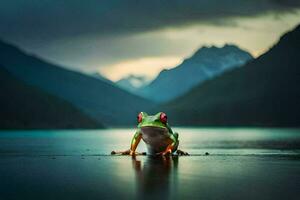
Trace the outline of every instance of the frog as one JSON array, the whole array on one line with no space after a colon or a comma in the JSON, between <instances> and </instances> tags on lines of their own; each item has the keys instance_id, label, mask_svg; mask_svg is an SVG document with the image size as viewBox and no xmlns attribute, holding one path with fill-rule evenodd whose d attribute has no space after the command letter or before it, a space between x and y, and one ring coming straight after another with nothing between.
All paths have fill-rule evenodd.
<instances>
[{"instance_id":1,"label":"frog","mask_svg":"<svg viewBox=\"0 0 300 200\"><path fill-rule=\"evenodd\" d=\"M149 115L145 112L140 112L137 116L137 128L135 133L131 141L130 149L123 151L117 152L113 150L111 154L133 155L137 155L141 154L146 155L146 154L153 155L159 155L163 156L176 154L179 155L189 155L188 153L178 149L179 143L179 135L177 132L173 132L169 124L167 115L163 112L159 112L154 115ZM147 148L147 152L140 153L136 152L137 147L142 139L145 143Z\"/></svg>"}]
</instances>

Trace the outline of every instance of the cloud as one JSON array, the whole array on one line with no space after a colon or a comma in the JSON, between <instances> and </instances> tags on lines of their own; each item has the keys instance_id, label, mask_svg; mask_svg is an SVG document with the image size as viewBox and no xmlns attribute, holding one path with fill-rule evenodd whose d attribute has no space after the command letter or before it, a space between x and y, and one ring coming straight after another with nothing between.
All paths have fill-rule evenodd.
<instances>
[{"instance_id":1,"label":"cloud","mask_svg":"<svg viewBox=\"0 0 300 200\"><path fill-rule=\"evenodd\" d=\"M214 45L221 46L227 43L233 43L249 51L257 56L262 53L278 40L279 36L299 23L300 9L300 0L294 0L90 0L86 1L78 0L0 0L0 38L17 45L29 52L55 63L65 66L72 69L86 72L101 71L109 77L114 80L128 74L142 74L154 77L161 69L172 67L185 58L189 56L202 45Z\"/></svg>"},{"instance_id":2,"label":"cloud","mask_svg":"<svg viewBox=\"0 0 300 200\"><path fill-rule=\"evenodd\" d=\"M100 70L108 77L114 80L128 74L143 74L149 76L155 76L159 69L176 66L173 61L178 62L183 59L190 56L200 47L204 45L211 45L222 46L227 43L235 44L257 56L264 52L278 41L279 37L287 31L299 24L300 10L295 14L285 14L278 18L272 14L250 18L238 18L233 20L236 26L218 26L202 24L192 26L175 28L166 28L162 30L146 32L115 37L103 38L101 36L72 38L48 43L41 45L30 42L24 46L29 51L48 59L52 62L56 62L64 66L82 71L89 72Z\"/></svg>"},{"instance_id":3,"label":"cloud","mask_svg":"<svg viewBox=\"0 0 300 200\"><path fill-rule=\"evenodd\" d=\"M129 74L144 75L148 78L154 78L162 69L162 65L164 69L168 69L173 67L177 65L182 61L180 58L176 57L146 57L144 58L136 59L124 61L110 66L111 67L106 67L100 68L100 72L105 76L114 81L116 81L120 79L125 75Z\"/></svg>"},{"instance_id":4,"label":"cloud","mask_svg":"<svg viewBox=\"0 0 300 200\"><path fill-rule=\"evenodd\" d=\"M291 11L300 7L300 0L198 0L100 0L90 0L84 2L80 0L59 1L47 0L2 0L0 3L0 36L15 37L22 40L54 40L72 37L76 37L96 35L104 37L108 36L141 32L173 27L184 26L199 23L204 23L222 25L227 25L231 23L227 19L234 17L252 16L265 14L271 12L284 12Z\"/></svg>"}]
</instances>

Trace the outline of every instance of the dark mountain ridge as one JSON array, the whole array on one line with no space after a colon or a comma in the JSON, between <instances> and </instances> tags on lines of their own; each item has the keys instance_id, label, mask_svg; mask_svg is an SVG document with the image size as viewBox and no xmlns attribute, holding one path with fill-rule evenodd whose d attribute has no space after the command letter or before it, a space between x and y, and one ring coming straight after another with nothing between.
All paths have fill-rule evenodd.
<instances>
[{"instance_id":1,"label":"dark mountain ridge","mask_svg":"<svg viewBox=\"0 0 300 200\"><path fill-rule=\"evenodd\" d=\"M97 128L104 128L101 124L97 122L81 112L69 103L52 95L46 93L38 89L23 83L12 76L1 66L0 67L0 109L0 129L52 129Z\"/></svg>"},{"instance_id":2,"label":"dark mountain ridge","mask_svg":"<svg viewBox=\"0 0 300 200\"><path fill-rule=\"evenodd\" d=\"M258 58L248 63L243 67L235 69L222 75L197 86L187 94L167 103L159 108L169 113L176 125L216 125L227 126L231 125L238 126L242 125L249 126L300 126L300 38L300 25L293 30L281 37L279 42L275 45L267 52Z\"/></svg>"},{"instance_id":3,"label":"dark mountain ridge","mask_svg":"<svg viewBox=\"0 0 300 200\"><path fill-rule=\"evenodd\" d=\"M0 42L0 64L10 73L15 77L30 85L37 87L53 95L63 99L69 102L97 121L106 125L107 126L117 126L128 125L134 123L136 114L141 110L145 110L149 107L153 106L152 102L143 98L129 93L113 85L99 79L66 69L50 63L39 58L26 53L12 45L8 44L4 42Z\"/></svg>"}]
</instances>

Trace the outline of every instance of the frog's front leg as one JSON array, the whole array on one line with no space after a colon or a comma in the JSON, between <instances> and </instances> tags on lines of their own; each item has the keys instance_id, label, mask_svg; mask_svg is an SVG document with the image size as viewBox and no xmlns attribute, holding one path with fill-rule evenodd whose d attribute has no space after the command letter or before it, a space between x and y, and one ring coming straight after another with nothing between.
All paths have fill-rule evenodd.
<instances>
[{"instance_id":1,"label":"frog's front leg","mask_svg":"<svg viewBox=\"0 0 300 200\"><path fill-rule=\"evenodd\" d=\"M131 144L129 151L129 155L134 155L137 153L135 152L138 145L142 137L142 135L140 131L141 130L137 130L135 134L132 139Z\"/></svg>"},{"instance_id":2,"label":"frog's front leg","mask_svg":"<svg viewBox=\"0 0 300 200\"><path fill-rule=\"evenodd\" d=\"M172 143L168 145L165 150L157 154L158 155L164 155L162 156L174 153L177 149L179 145L178 134L179 133L173 133L175 134L171 134L170 138L172 142L170 142Z\"/></svg>"},{"instance_id":3,"label":"frog's front leg","mask_svg":"<svg viewBox=\"0 0 300 200\"><path fill-rule=\"evenodd\" d=\"M136 150L137 147L142 137L141 133L138 129L134 135L131 141L131 144L130 149L129 149L125 151L112 151L111 153L112 155L116 154L127 155L145 155L145 152L141 153L137 153Z\"/></svg>"},{"instance_id":4,"label":"frog's front leg","mask_svg":"<svg viewBox=\"0 0 300 200\"><path fill-rule=\"evenodd\" d=\"M179 155L190 155L186 152L178 149L179 144L178 133L177 134L176 132L171 135L171 138L173 142L169 145L167 147L165 151L158 153L158 155L166 155L176 152L178 156Z\"/></svg>"}]
</instances>

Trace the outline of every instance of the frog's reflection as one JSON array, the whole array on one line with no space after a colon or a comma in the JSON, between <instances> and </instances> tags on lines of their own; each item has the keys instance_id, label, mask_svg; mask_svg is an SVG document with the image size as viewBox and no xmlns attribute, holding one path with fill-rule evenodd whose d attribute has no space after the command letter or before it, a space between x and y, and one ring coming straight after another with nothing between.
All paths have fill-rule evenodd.
<instances>
[{"instance_id":1,"label":"frog's reflection","mask_svg":"<svg viewBox=\"0 0 300 200\"><path fill-rule=\"evenodd\" d=\"M138 161L136 157L133 157L132 162L133 170L134 168L137 181L137 195L138 199L146 198L148 199L157 197L162 198L168 198L170 190L170 184L176 184L176 180L175 180L177 171L178 161L178 157L177 156L173 157L147 157Z\"/></svg>"}]
</instances>

